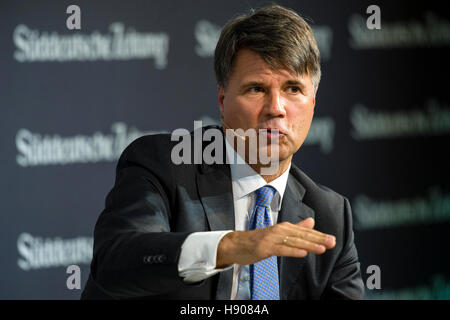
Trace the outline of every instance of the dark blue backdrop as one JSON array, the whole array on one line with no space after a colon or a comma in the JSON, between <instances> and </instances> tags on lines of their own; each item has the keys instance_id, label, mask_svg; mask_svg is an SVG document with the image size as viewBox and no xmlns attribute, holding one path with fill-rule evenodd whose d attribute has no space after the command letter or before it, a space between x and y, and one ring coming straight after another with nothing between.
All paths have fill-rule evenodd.
<instances>
[{"instance_id":1,"label":"dark blue backdrop","mask_svg":"<svg viewBox=\"0 0 450 320\"><path fill-rule=\"evenodd\" d=\"M68 290L66 267L73 264L80 265L82 286L87 281L94 225L114 180L116 160L127 144L140 135L183 128L192 130L194 119L209 124L219 120L212 54L221 28L229 18L264 3L257 1L8 1L0 3L0 146L0 226L1 273L0 299L79 299L81 290ZM353 209L356 239L365 280L368 265L378 265L381 271L381 290L367 290L367 298L450 299L450 261L447 248L450 216L449 149L450 117L448 85L450 22L441 2L376 1L381 10L381 30L369 30L366 25L368 1L278 1L299 12L311 22L322 54L322 80L318 91L315 119L306 143L293 160L315 180L350 198ZM75 3L81 8L81 30L68 30L66 8Z\"/></svg>"}]
</instances>

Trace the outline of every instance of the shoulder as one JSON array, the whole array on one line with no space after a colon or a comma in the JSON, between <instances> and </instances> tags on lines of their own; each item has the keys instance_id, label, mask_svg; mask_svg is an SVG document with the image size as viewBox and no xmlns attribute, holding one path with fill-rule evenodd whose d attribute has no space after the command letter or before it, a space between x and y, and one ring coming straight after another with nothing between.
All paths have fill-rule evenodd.
<instances>
[{"instance_id":1,"label":"shoulder","mask_svg":"<svg viewBox=\"0 0 450 320\"><path fill-rule=\"evenodd\" d=\"M317 203L323 203L329 206L342 205L346 198L342 195L328 187L316 182L311 178L304 172L292 163L290 173L292 176L305 190L304 198L304 202Z\"/></svg>"},{"instance_id":2,"label":"shoulder","mask_svg":"<svg viewBox=\"0 0 450 320\"><path fill-rule=\"evenodd\" d=\"M138 138L129 144L123 151L119 161L129 159L133 159L154 158L165 157L172 147L173 143L171 140L171 135L167 133L168 134L160 134L146 135Z\"/></svg>"},{"instance_id":3,"label":"shoulder","mask_svg":"<svg viewBox=\"0 0 450 320\"><path fill-rule=\"evenodd\" d=\"M138 138L128 145L122 153L121 158L130 159L128 158L137 159L160 159L163 161L169 160L175 147L177 147L175 151L179 152L181 148L191 154L189 158L193 158L195 152L200 152L201 154L204 147L203 135L207 130L214 129L221 135L222 134L220 128L216 126L207 126L199 129L201 133L197 135L195 130L190 132L186 129L177 129L170 133L166 133L147 135ZM201 147L200 149L194 148L196 141L195 139L200 139ZM208 145L210 142L206 142Z\"/></svg>"},{"instance_id":4,"label":"shoulder","mask_svg":"<svg viewBox=\"0 0 450 320\"><path fill-rule=\"evenodd\" d=\"M128 145L122 153L117 164L117 174L125 169L132 168L137 168L149 173L157 179L172 185L188 179L192 179L199 166L194 160L199 157L196 153L202 154L202 147L198 148L195 139L198 138L194 131L190 132L185 129L178 129L171 133L166 133L147 135L138 138ZM204 126L203 131L209 128Z\"/></svg>"},{"instance_id":5,"label":"shoulder","mask_svg":"<svg viewBox=\"0 0 450 320\"><path fill-rule=\"evenodd\" d=\"M196 163L195 158L203 159L202 157L205 146L211 143L211 136L203 142L203 135L209 130L210 134L214 128L216 135L212 141L215 141L219 135L223 140L221 128L215 126L206 126L190 132L185 129L177 129L170 133L147 135L138 138L125 148L119 160L119 165L129 161L140 163L145 163L150 162L159 165L172 166L176 165L185 169L185 165Z\"/></svg>"},{"instance_id":6,"label":"shoulder","mask_svg":"<svg viewBox=\"0 0 450 320\"><path fill-rule=\"evenodd\" d=\"M150 181L156 185L160 184L166 186L171 189L174 182L173 180L175 167L171 160L171 151L173 144L170 134L154 134L142 136L136 139L127 146L122 153L118 161L116 169L116 183L126 181L133 179L134 183L141 183L144 181Z\"/></svg>"}]
</instances>

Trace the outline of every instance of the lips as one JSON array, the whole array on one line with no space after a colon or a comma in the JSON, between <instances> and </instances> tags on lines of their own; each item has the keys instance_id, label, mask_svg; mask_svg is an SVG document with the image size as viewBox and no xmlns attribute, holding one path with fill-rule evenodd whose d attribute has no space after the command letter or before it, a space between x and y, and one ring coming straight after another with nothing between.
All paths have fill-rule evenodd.
<instances>
[{"instance_id":1,"label":"lips","mask_svg":"<svg viewBox=\"0 0 450 320\"><path fill-rule=\"evenodd\" d=\"M284 132L277 128L260 128L259 131L260 136L262 134L266 137L267 141L267 143L277 142L281 142L282 138L283 140L286 136Z\"/></svg>"},{"instance_id":2,"label":"lips","mask_svg":"<svg viewBox=\"0 0 450 320\"><path fill-rule=\"evenodd\" d=\"M267 130L267 133L274 134L278 131L278 133L281 137L281 135L285 135L285 133L282 129L278 128L274 128L268 127L266 128L261 128L258 130Z\"/></svg>"}]
</instances>

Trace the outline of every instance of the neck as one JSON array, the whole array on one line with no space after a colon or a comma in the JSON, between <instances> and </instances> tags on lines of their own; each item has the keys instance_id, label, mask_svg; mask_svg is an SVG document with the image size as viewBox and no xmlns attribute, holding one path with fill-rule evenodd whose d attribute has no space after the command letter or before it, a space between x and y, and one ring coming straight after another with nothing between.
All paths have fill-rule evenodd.
<instances>
[{"instance_id":1,"label":"neck","mask_svg":"<svg viewBox=\"0 0 450 320\"><path fill-rule=\"evenodd\" d=\"M250 164L246 161L247 163L250 167L261 175L267 183L268 183L274 180L279 177L288 169L291 162L292 156L289 157L289 158L279 162L278 165L278 169L274 174L266 175L261 174L261 169L265 167L267 167L267 165L255 164Z\"/></svg>"},{"instance_id":2,"label":"neck","mask_svg":"<svg viewBox=\"0 0 450 320\"><path fill-rule=\"evenodd\" d=\"M244 142L243 142L242 137L233 136L235 137L225 137L229 142L236 153L238 153L253 170L258 173L263 177L266 182L270 182L274 180L283 174L288 168L290 164L292 159L292 155L287 158L282 160L278 160L277 163L262 164L258 162L259 163L250 163L249 158L249 154L248 141L244 139ZM237 148L238 143L243 143L245 144L244 154L239 153L239 148ZM270 172L270 174L265 174L261 171ZM273 167L276 165L275 169Z\"/></svg>"}]
</instances>

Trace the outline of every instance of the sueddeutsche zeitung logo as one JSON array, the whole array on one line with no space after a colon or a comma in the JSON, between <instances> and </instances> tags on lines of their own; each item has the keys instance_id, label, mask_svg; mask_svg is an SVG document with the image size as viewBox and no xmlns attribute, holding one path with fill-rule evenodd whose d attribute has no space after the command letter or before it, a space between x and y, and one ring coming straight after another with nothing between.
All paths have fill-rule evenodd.
<instances>
[{"instance_id":1,"label":"sueddeutsche zeitung logo","mask_svg":"<svg viewBox=\"0 0 450 320\"><path fill-rule=\"evenodd\" d=\"M424 105L419 107L414 106L401 110L387 111L370 109L358 102L353 108L350 114L350 120L353 126L351 136L357 140L382 139L401 137L413 137L431 135L444 135L450 133L450 110L446 104L443 104L431 97Z\"/></svg>"},{"instance_id":2,"label":"sueddeutsche zeitung logo","mask_svg":"<svg viewBox=\"0 0 450 320\"><path fill-rule=\"evenodd\" d=\"M106 134L99 132L95 132L92 136L80 135L65 137L56 134L52 135L43 135L38 133L34 133L27 129L19 129L16 135L16 145L18 152L16 159L18 165L25 167L29 166L48 165L64 165L78 163L82 163L106 161L113 161L117 160L124 149L134 140L144 135L160 133L164 133L166 131L140 131L134 127L128 128L126 124L121 122L116 122L111 127L112 134Z\"/></svg>"},{"instance_id":3,"label":"sueddeutsche zeitung logo","mask_svg":"<svg viewBox=\"0 0 450 320\"><path fill-rule=\"evenodd\" d=\"M93 246L93 237L78 237L70 239L63 239L58 237L52 238L45 238L29 234L24 232L19 235L17 242L17 247L20 257L17 262L20 269L27 271L34 269L40 269L65 266L73 264L89 264L92 258Z\"/></svg>"},{"instance_id":4,"label":"sueddeutsche zeitung logo","mask_svg":"<svg viewBox=\"0 0 450 320\"><path fill-rule=\"evenodd\" d=\"M167 64L167 58L169 46L169 35L163 32L153 33L138 32L132 28L125 29L124 23L116 22L111 24L109 28L110 34L103 34L96 30L90 34L74 33L76 34L59 34L56 32L46 32L28 28L26 25L21 24L16 27L13 34L13 40L17 49L14 53L14 59L20 62L35 62L52 61L63 62L67 61L122 60L147 59L154 58L156 69L164 69Z\"/></svg>"},{"instance_id":5,"label":"sueddeutsche zeitung logo","mask_svg":"<svg viewBox=\"0 0 450 320\"><path fill-rule=\"evenodd\" d=\"M350 47L356 49L395 48L418 47L449 46L450 42L450 21L432 12L425 12L423 21L417 20L389 22L383 21L383 27L378 30L371 30L367 28L365 17L355 14L350 17L348 23L348 29L351 36L349 40Z\"/></svg>"}]
</instances>

